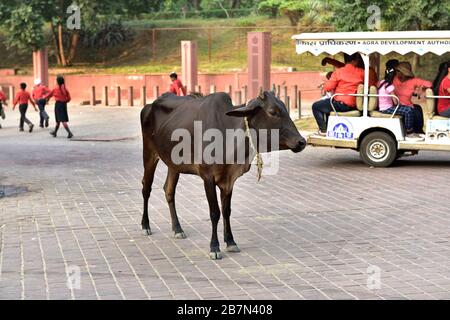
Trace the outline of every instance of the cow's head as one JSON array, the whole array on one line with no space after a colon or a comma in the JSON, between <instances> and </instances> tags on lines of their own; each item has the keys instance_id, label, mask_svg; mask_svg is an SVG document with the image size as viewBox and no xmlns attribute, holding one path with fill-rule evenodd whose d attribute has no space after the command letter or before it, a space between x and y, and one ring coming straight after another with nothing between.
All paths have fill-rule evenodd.
<instances>
[{"instance_id":1,"label":"cow's head","mask_svg":"<svg viewBox=\"0 0 450 320\"><path fill-rule=\"evenodd\" d=\"M306 147L306 140L301 136L289 115L283 102L277 98L272 92L264 91L257 98L250 101L245 105L227 112L227 115L238 117L247 117L251 128L255 129L257 132L261 129L266 129L270 132L270 130L277 129L279 130L279 150L285 150L289 149L295 152L300 152ZM272 145L270 141L270 134L268 136L268 148Z\"/></svg>"}]
</instances>

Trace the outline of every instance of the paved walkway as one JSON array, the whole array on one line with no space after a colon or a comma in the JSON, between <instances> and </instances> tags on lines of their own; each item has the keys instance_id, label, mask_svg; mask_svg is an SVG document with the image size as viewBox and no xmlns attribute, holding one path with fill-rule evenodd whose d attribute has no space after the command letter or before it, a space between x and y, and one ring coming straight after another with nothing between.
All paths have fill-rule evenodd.
<instances>
[{"instance_id":1,"label":"paved walkway","mask_svg":"<svg viewBox=\"0 0 450 320\"><path fill-rule=\"evenodd\" d=\"M400 161L397 167L385 169L371 169L361 163L356 152L308 147L302 154L282 152L280 173L276 176L264 176L260 183L256 182L254 169L238 181L234 192L232 222L235 239L243 252L236 254L225 253L221 261L212 261L208 258L210 231L209 215L201 181L198 177L183 175L178 186L177 205L181 222L189 238L182 240L172 238L169 214L162 189L166 168L159 165L150 202L150 216L154 235L144 236L140 229L142 203L140 182L142 177L141 148L137 108L101 108L75 107L70 109L72 129L79 141L68 141L63 130L57 139L50 137L47 130L37 129L33 134L17 132L18 113L8 112L0 133L0 299L266 299L450 299L450 215L448 191L450 176L450 153L426 153ZM37 124L37 114L32 113L32 120Z\"/></svg>"}]
</instances>

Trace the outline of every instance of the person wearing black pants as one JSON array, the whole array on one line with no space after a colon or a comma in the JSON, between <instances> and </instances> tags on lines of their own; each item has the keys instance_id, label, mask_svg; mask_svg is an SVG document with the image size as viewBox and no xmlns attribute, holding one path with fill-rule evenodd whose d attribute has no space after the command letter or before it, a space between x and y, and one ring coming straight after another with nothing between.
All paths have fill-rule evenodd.
<instances>
[{"instance_id":1,"label":"person wearing black pants","mask_svg":"<svg viewBox=\"0 0 450 320\"><path fill-rule=\"evenodd\" d=\"M322 99L315 102L312 106L313 114L319 128L318 135L325 136L327 128L327 122L329 114L333 111L333 107L338 112L345 112L353 110L356 110L356 97L350 95L356 93L359 84L364 83L364 71L363 66L361 69L361 56L358 54L353 54L346 59L347 61L345 65L332 73L330 78L323 85L324 91L326 92L340 94L334 97L333 101L329 98Z\"/></svg>"},{"instance_id":2,"label":"person wearing black pants","mask_svg":"<svg viewBox=\"0 0 450 320\"><path fill-rule=\"evenodd\" d=\"M46 102L48 102L44 99L40 99L37 101L38 109L39 107L40 123L40 127L43 128L45 123L45 127L48 127L49 125L49 117L46 111L45 110Z\"/></svg>"},{"instance_id":3,"label":"person wearing black pants","mask_svg":"<svg viewBox=\"0 0 450 320\"><path fill-rule=\"evenodd\" d=\"M6 101L6 97L2 90L1 86L0 88L0 117L1 119L5 119L5 114L3 104L6 106L7 105ZM0 123L0 125L0 130L2 127Z\"/></svg>"},{"instance_id":4,"label":"person wearing black pants","mask_svg":"<svg viewBox=\"0 0 450 320\"><path fill-rule=\"evenodd\" d=\"M332 110L331 103L331 99L320 100L315 102L312 107L313 114L319 127L320 132L326 133L327 129L327 118ZM350 111L355 109L351 108L342 102L333 100L333 104L337 112L345 112Z\"/></svg>"},{"instance_id":5,"label":"person wearing black pants","mask_svg":"<svg viewBox=\"0 0 450 320\"><path fill-rule=\"evenodd\" d=\"M34 85L35 84L32 94L33 99L35 100L37 104L39 109L40 121L40 127L43 128L45 123L45 127L49 127L49 117L46 111L45 112L45 107L47 102L45 99L45 97L50 91L46 86L42 84L40 79L35 79Z\"/></svg>"},{"instance_id":6,"label":"person wearing black pants","mask_svg":"<svg viewBox=\"0 0 450 320\"><path fill-rule=\"evenodd\" d=\"M420 105L414 104L413 111L414 109L414 119L415 117L414 126L414 132L420 134L425 134L424 129L423 131L424 123L424 119L422 107Z\"/></svg>"},{"instance_id":7,"label":"person wearing black pants","mask_svg":"<svg viewBox=\"0 0 450 320\"><path fill-rule=\"evenodd\" d=\"M56 138L61 122L68 133L67 139L72 139L73 135L68 125L69 120L67 108L67 103L71 101L71 97L69 92L66 88L64 78L61 76L57 76L57 86L49 93L44 97L48 101L52 96L56 99L55 108L55 117L56 125L54 130L49 133Z\"/></svg>"},{"instance_id":8,"label":"person wearing black pants","mask_svg":"<svg viewBox=\"0 0 450 320\"><path fill-rule=\"evenodd\" d=\"M26 116L26 114L28 107L28 102L30 102L33 106L36 111L39 111L37 110L35 102L31 99L31 95L26 90L26 84L21 82L20 86L21 90L17 93L15 98L14 101L12 110L14 110L17 104L19 104L19 110L21 115L20 119L20 123L19 125L20 131L24 131L24 123L27 123L29 127L30 134L33 130L34 125L31 122Z\"/></svg>"}]
</instances>

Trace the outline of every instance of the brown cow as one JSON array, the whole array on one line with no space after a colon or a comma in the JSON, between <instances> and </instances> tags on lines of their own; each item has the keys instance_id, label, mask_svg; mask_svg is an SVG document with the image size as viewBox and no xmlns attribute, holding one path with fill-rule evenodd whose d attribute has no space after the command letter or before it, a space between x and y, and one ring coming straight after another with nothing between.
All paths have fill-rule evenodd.
<instances>
[{"instance_id":1,"label":"brown cow","mask_svg":"<svg viewBox=\"0 0 450 320\"><path fill-rule=\"evenodd\" d=\"M240 144L234 145L235 151L245 151L245 163L235 161L234 154L231 163L228 154L223 156L223 161L210 162L206 163L203 158L196 162L194 156L187 153L195 153L195 143L201 143L200 150L205 150L203 143L196 140L187 144L190 150L184 150L180 153L186 161L173 161L173 150L180 142L173 139L174 132L178 129L184 130L192 136L196 135L194 122L201 123L202 134L208 129L213 129L226 135L227 130L239 130L245 132L246 128L244 118L248 120L249 127L256 132L256 140L252 141L254 146L259 144L261 128L271 132L277 130L279 138L278 145L280 150L290 149L294 152L300 152L306 147L306 141L299 133L291 119L284 104L270 92L262 92L259 97L240 107L233 107L230 97L224 93L217 93L204 97L178 97L171 94L165 94L150 104L145 106L141 113L141 121L143 140L143 148L144 172L142 193L144 201L144 208L142 220L142 227L146 234L151 235L148 214L148 202L150 195L155 171L159 158L168 166L168 172L164 188L171 215L172 227L176 238L185 238L186 236L179 222L175 207L175 190L180 173L193 174L200 176L203 180L210 211L210 217L212 224L212 235L210 245L210 259L220 259L221 256L217 234L217 227L220 217L220 210L216 193L216 186L221 190L221 197L222 213L224 221L224 240L227 245L227 252L236 252L240 251L233 238L230 225L231 199L234 184L238 177L249 171L251 162L255 154L251 149L250 140L246 135ZM225 141L222 146L227 147ZM271 151L269 146L266 151Z\"/></svg>"}]
</instances>

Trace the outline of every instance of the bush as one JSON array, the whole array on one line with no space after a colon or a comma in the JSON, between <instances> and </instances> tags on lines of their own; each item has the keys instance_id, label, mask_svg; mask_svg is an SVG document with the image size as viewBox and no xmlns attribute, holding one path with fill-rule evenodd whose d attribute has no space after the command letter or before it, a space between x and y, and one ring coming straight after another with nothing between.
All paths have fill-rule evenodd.
<instances>
[{"instance_id":1,"label":"bush","mask_svg":"<svg viewBox=\"0 0 450 320\"><path fill-rule=\"evenodd\" d=\"M119 21L106 21L101 23L95 30L91 30L86 32L83 32L81 36L83 45L90 48L101 48L112 47L117 46L125 42L132 40L133 36L132 32L127 28Z\"/></svg>"}]
</instances>

